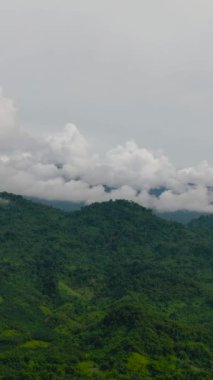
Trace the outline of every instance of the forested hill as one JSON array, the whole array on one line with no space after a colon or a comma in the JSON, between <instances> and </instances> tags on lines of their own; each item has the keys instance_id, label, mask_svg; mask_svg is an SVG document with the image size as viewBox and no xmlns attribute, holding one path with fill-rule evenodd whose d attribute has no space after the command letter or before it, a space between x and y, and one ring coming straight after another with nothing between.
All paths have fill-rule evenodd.
<instances>
[{"instance_id":1,"label":"forested hill","mask_svg":"<svg viewBox=\"0 0 213 380\"><path fill-rule=\"evenodd\" d=\"M213 280L212 276L213 262L213 216L203 217L186 226L161 219L133 202L119 201L95 204L72 213L66 213L44 205L40 205L11 194L0 193L0 379L71 380L95 379L106 380L146 380L150 379L169 380L212 380L213 324Z\"/></svg>"}]
</instances>

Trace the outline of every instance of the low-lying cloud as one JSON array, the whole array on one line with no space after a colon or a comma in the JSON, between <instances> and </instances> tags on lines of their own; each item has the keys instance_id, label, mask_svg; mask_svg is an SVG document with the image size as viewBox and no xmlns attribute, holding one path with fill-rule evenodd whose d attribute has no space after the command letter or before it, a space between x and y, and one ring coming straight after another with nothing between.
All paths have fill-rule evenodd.
<instances>
[{"instance_id":1,"label":"low-lying cloud","mask_svg":"<svg viewBox=\"0 0 213 380\"><path fill-rule=\"evenodd\" d=\"M63 200L75 202L83 202L87 204L115 199L125 199L134 201L144 206L162 211L173 211L181 209L208 212L213 212L213 168L205 160L197 166L177 169L161 151L153 151L140 147L133 141L129 141L124 145L120 145L107 152L102 156L94 152L93 148L74 125L68 124L59 132L47 136L41 135L36 137L30 134L17 123L16 116L16 110L11 100L6 98L0 91L0 190L52 200Z\"/></svg>"}]
</instances>

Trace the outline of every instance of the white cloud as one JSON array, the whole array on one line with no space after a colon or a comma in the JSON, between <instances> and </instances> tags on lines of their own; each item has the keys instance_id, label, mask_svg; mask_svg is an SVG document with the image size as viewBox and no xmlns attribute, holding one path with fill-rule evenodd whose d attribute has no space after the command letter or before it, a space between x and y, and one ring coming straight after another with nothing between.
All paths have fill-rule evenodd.
<instances>
[{"instance_id":1,"label":"white cloud","mask_svg":"<svg viewBox=\"0 0 213 380\"><path fill-rule=\"evenodd\" d=\"M39 139L30 135L18 125L15 108L12 101L1 94L0 99L0 175L1 183L0 190L14 192L19 194L49 199L83 202L87 204L115 199L123 199L132 200L146 207L162 210L175 210L184 209L209 212L213 212L213 168L205 160L195 167L176 169L174 166L162 152L141 148L132 140L111 150L101 157L95 153L89 143L74 125L68 124L60 131L45 137L41 135ZM154 189L161 189L158 194L152 191Z\"/></svg>"}]
</instances>

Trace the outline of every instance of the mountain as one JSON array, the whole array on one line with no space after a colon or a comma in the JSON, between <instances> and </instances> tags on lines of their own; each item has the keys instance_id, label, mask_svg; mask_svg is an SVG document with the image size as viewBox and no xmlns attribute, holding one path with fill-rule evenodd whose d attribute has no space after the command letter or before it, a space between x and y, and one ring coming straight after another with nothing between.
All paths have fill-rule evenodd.
<instances>
[{"instance_id":1,"label":"mountain","mask_svg":"<svg viewBox=\"0 0 213 380\"><path fill-rule=\"evenodd\" d=\"M185 210L179 210L177 211L170 211L166 212L158 211L153 211L156 215L164 219L181 223L186 224L195 219L199 218L201 216L205 216L209 214L202 212L191 211ZM25 197L26 199L31 200L36 203L38 203L54 207L55 208L68 212L80 210L82 207L86 207L84 203L76 203L69 201L54 200L50 200L33 197ZM157 191L161 191L163 190L153 189L151 194L158 194Z\"/></svg>"},{"instance_id":2,"label":"mountain","mask_svg":"<svg viewBox=\"0 0 213 380\"><path fill-rule=\"evenodd\" d=\"M160 216L162 218L167 220L174 221L184 224L187 224L193 220L196 219L200 218L202 216L206 216L211 215L204 212L191 211L187 210L178 210L176 211L160 212L156 212L156 215Z\"/></svg>"},{"instance_id":3,"label":"mountain","mask_svg":"<svg viewBox=\"0 0 213 380\"><path fill-rule=\"evenodd\" d=\"M166 380L185 379L212 380L213 317L212 306L213 283L212 279L213 253L212 216L203 217L185 226L181 224L161 219L148 210L134 203L121 200L92 205L70 213L39 204L11 194L0 193L0 379L78 379L131 380L153 379Z\"/></svg>"},{"instance_id":4,"label":"mountain","mask_svg":"<svg viewBox=\"0 0 213 380\"><path fill-rule=\"evenodd\" d=\"M31 200L36 203L37 203L53 207L67 212L75 211L79 210L86 205L83 203L75 203L70 201L54 200L49 200L40 198L32 197L25 197L26 199Z\"/></svg>"}]
</instances>

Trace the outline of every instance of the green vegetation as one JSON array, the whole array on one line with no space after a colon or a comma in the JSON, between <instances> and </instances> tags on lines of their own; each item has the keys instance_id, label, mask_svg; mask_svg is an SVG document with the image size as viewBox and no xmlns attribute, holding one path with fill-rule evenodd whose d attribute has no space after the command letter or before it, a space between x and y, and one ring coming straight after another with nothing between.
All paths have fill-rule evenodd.
<instances>
[{"instance_id":1,"label":"green vegetation","mask_svg":"<svg viewBox=\"0 0 213 380\"><path fill-rule=\"evenodd\" d=\"M66 213L47 206L36 204L21 197L1 192L0 198L7 201L0 208L0 380L22 379L37 380L84 380L88 379L111 380L211 380L213 376L212 368L213 350L213 283L212 279L213 259L213 216L201 217L186 226L161 219L142 207L128 201L118 201L92 205L72 213Z\"/></svg>"}]
</instances>

